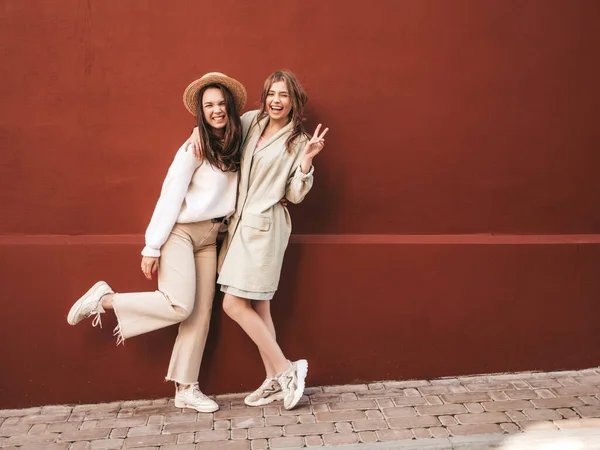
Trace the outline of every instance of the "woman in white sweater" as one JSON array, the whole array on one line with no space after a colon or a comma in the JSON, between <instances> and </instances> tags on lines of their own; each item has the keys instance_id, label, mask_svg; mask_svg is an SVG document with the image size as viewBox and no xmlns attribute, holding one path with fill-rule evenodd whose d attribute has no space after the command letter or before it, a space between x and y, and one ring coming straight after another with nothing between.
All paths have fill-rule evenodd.
<instances>
[{"instance_id":1,"label":"woman in white sweater","mask_svg":"<svg viewBox=\"0 0 600 450\"><path fill-rule=\"evenodd\" d=\"M158 201L146 233L146 245L142 252L141 270L148 279L158 272L158 291L152 292L116 294L105 281L99 281L74 304L68 315L68 323L74 325L86 318L94 316L92 326L101 325L101 314L113 309L119 323L113 333L117 338L117 344L123 343L125 339L178 323L180 324L166 379L176 383L175 406L191 408L201 412L214 412L219 406L200 391L197 380L208 331L214 293L216 270L216 239L223 220L235 210L237 178L240 166L242 130L239 116L247 97L244 86L236 80L214 71L190 84L184 93L184 103L189 112L196 116L203 150L200 159L186 151L186 144L179 149L169 169Z\"/></svg>"}]
</instances>

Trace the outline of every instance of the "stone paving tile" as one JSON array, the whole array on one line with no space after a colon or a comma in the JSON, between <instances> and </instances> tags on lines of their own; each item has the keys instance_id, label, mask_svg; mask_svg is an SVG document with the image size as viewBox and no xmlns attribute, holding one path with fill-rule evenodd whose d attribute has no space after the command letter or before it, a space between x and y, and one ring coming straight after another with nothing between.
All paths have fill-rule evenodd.
<instances>
[{"instance_id":1,"label":"stone paving tile","mask_svg":"<svg viewBox=\"0 0 600 450\"><path fill-rule=\"evenodd\" d=\"M357 401L358 399L356 393L351 392L353 393L342 393L340 396L341 402L346 402Z\"/></svg>"},{"instance_id":2,"label":"stone paving tile","mask_svg":"<svg viewBox=\"0 0 600 450\"><path fill-rule=\"evenodd\" d=\"M310 435L312 436L307 436L305 437L305 441L306 447L314 447L323 446L323 439L322 437L317 435L318 436Z\"/></svg>"},{"instance_id":3,"label":"stone paving tile","mask_svg":"<svg viewBox=\"0 0 600 450\"><path fill-rule=\"evenodd\" d=\"M425 427L440 426L441 423L437 417L433 416L417 416L415 417L409 417L388 419L388 423L391 428L412 428Z\"/></svg>"},{"instance_id":4,"label":"stone paving tile","mask_svg":"<svg viewBox=\"0 0 600 450\"><path fill-rule=\"evenodd\" d=\"M36 414L40 414L42 407L36 407L34 408L20 409L0 410L0 417L18 417Z\"/></svg>"},{"instance_id":5,"label":"stone paving tile","mask_svg":"<svg viewBox=\"0 0 600 450\"><path fill-rule=\"evenodd\" d=\"M431 385L430 381L426 380L408 380L404 381L386 381L382 383L386 388L416 388Z\"/></svg>"},{"instance_id":6,"label":"stone paving tile","mask_svg":"<svg viewBox=\"0 0 600 450\"><path fill-rule=\"evenodd\" d=\"M417 415L416 409L411 407L395 407L391 408L384 408L382 411L384 416L388 418L404 417L415 416Z\"/></svg>"},{"instance_id":7,"label":"stone paving tile","mask_svg":"<svg viewBox=\"0 0 600 450\"><path fill-rule=\"evenodd\" d=\"M558 420L562 419L562 415L558 411L551 409L527 409L522 411L529 419L542 421L547 420Z\"/></svg>"},{"instance_id":8,"label":"stone paving tile","mask_svg":"<svg viewBox=\"0 0 600 450\"><path fill-rule=\"evenodd\" d=\"M554 379L541 379L539 380L530 380L528 383L531 387L536 388L560 388L563 386L561 383Z\"/></svg>"},{"instance_id":9,"label":"stone paving tile","mask_svg":"<svg viewBox=\"0 0 600 450\"><path fill-rule=\"evenodd\" d=\"M554 423L558 428L562 430L582 428L600 428L600 418L593 418L591 419L569 419L554 421Z\"/></svg>"},{"instance_id":10,"label":"stone paving tile","mask_svg":"<svg viewBox=\"0 0 600 450\"><path fill-rule=\"evenodd\" d=\"M393 429L395 430L380 430L376 432L377 438L378 436L379 441L385 442L390 441L394 441L408 439L412 439L413 435L411 431L407 429L401 430Z\"/></svg>"},{"instance_id":11,"label":"stone paving tile","mask_svg":"<svg viewBox=\"0 0 600 450\"><path fill-rule=\"evenodd\" d=\"M374 443L378 441L378 438L376 433L372 431L365 431L363 432L359 432L359 439L361 443Z\"/></svg>"},{"instance_id":12,"label":"stone paving tile","mask_svg":"<svg viewBox=\"0 0 600 450\"><path fill-rule=\"evenodd\" d=\"M488 392L468 392L470 393L465 393L449 394L441 395L441 399L442 399L444 403L465 403L474 402L491 401L492 399Z\"/></svg>"},{"instance_id":13,"label":"stone paving tile","mask_svg":"<svg viewBox=\"0 0 600 450\"><path fill-rule=\"evenodd\" d=\"M388 428L388 424L385 420L381 419L371 419L373 420L366 419L361 420L352 421L353 428L358 432L365 431L372 431L386 429Z\"/></svg>"},{"instance_id":14,"label":"stone paving tile","mask_svg":"<svg viewBox=\"0 0 600 450\"><path fill-rule=\"evenodd\" d=\"M279 402L260 408L247 407L243 402L244 394L218 395L216 399L221 408L217 413L208 414L174 408L172 398L107 403L94 405L53 405L22 409L0 410L0 448L60 450L130 449L143 450L207 450L211 449L250 450L310 447L438 438L494 433L511 434L543 430L571 430L579 428L600 428L600 368L586 370L543 373L525 373L454 377L434 380L380 381L363 384L339 386L308 387L297 408L287 412Z\"/></svg>"},{"instance_id":15,"label":"stone paving tile","mask_svg":"<svg viewBox=\"0 0 600 450\"><path fill-rule=\"evenodd\" d=\"M196 445L196 450L250 450L250 441L231 441L227 441L201 442Z\"/></svg>"},{"instance_id":16,"label":"stone paving tile","mask_svg":"<svg viewBox=\"0 0 600 450\"><path fill-rule=\"evenodd\" d=\"M450 415L466 413L467 411L464 405L460 404L442 404L444 405L422 406L417 406L415 409L419 415L434 415L438 416L443 415Z\"/></svg>"},{"instance_id":17,"label":"stone paving tile","mask_svg":"<svg viewBox=\"0 0 600 450\"><path fill-rule=\"evenodd\" d=\"M600 417L600 406L581 406L573 408L581 417L586 418L596 418Z\"/></svg>"},{"instance_id":18,"label":"stone paving tile","mask_svg":"<svg viewBox=\"0 0 600 450\"><path fill-rule=\"evenodd\" d=\"M395 405L399 407L404 406L410 406L425 405L427 404L427 400L425 398L419 397L394 397L392 400Z\"/></svg>"},{"instance_id":19,"label":"stone paving tile","mask_svg":"<svg viewBox=\"0 0 600 450\"><path fill-rule=\"evenodd\" d=\"M316 413L315 416L317 422L330 422L349 421L353 420L366 419L366 415L364 411L337 411L335 412L330 412Z\"/></svg>"},{"instance_id":20,"label":"stone paving tile","mask_svg":"<svg viewBox=\"0 0 600 450\"><path fill-rule=\"evenodd\" d=\"M322 423L304 424L300 424L288 425L284 426L284 434L287 436L302 436L318 434L333 433L335 432L335 428L333 423L327 422Z\"/></svg>"},{"instance_id":21,"label":"stone paving tile","mask_svg":"<svg viewBox=\"0 0 600 450\"><path fill-rule=\"evenodd\" d=\"M263 439L279 437L283 435L283 427L279 426L267 426L269 427L249 428L248 431L248 437L251 439Z\"/></svg>"},{"instance_id":22,"label":"stone paving tile","mask_svg":"<svg viewBox=\"0 0 600 450\"><path fill-rule=\"evenodd\" d=\"M172 434L164 434L160 435L144 436L129 437L125 439L123 448L128 448L145 446L158 445L175 444L177 440L177 436Z\"/></svg>"},{"instance_id":23,"label":"stone paving tile","mask_svg":"<svg viewBox=\"0 0 600 450\"><path fill-rule=\"evenodd\" d=\"M509 399L516 400L527 400L540 398L537 392L533 389L521 389L513 390L509 390L503 391Z\"/></svg>"},{"instance_id":24,"label":"stone paving tile","mask_svg":"<svg viewBox=\"0 0 600 450\"><path fill-rule=\"evenodd\" d=\"M268 450L269 448L269 444L267 439L253 439L251 442L251 450ZM307 446L311 447L308 440L307 441ZM319 435L315 437L320 439ZM318 445L322 445L322 443Z\"/></svg>"},{"instance_id":25,"label":"stone paving tile","mask_svg":"<svg viewBox=\"0 0 600 450\"><path fill-rule=\"evenodd\" d=\"M231 429L242 428L261 427L265 425L265 419L261 417L238 417L231 420Z\"/></svg>"},{"instance_id":26,"label":"stone paving tile","mask_svg":"<svg viewBox=\"0 0 600 450\"><path fill-rule=\"evenodd\" d=\"M525 431L537 431L554 430L558 429L557 425L551 421L527 421L525 422L518 422L518 425Z\"/></svg>"},{"instance_id":27,"label":"stone paving tile","mask_svg":"<svg viewBox=\"0 0 600 450\"><path fill-rule=\"evenodd\" d=\"M349 432L351 433L344 433L326 434L322 436L323 441L325 445L338 445L351 444L355 444L359 442L359 433Z\"/></svg>"},{"instance_id":28,"label":"stone paving tile","mask_svg":"<svg viewBox=\"0 0 600 450\"><path fill-rule=\"evenodd\" d=\"M449 436L449 432L447 428L443 427L430 427L429 430L433 438L442 438L447 437Z\"/></svg>"},{"instance_id":29,"label":"stone paving tile","mask_svg":"<svg viewBox=\"0 0 600 450\"><path fill-rule=\"evenodd\" d=\"M587 405L595 406L596 405L600 405L600 395L595 395L597 396L580 396L579 398Z\"/></svg>"},{"instance_id":30,"label":"stone paving tile","mask_svg":"<svg viewBox=\"0 0 600 450\"><path fill-rule=\"evenodd\" d=\"M576 397L559 397L555 398L548 398L536 399L530 400L536 408L562 408L566 407L569 408L579 406L583 406L584 402L580 399Z\"/></svg>"},{"instance_id":31,"label":"stone paving tile","mask_svg":"<svg viewBox=\"0 0 600 450\"><path fill-rule=\"evenodd\" d=\"M443 405L444 403L440 397L435 395L431 395L425 397L426 400L429 405Z\"/></svg>"},{"instance_id":32,"label":"stone paving tile","mask_svg":"<svg viewBox=\"0 0 600 450\"><path fill-rule=\"evenodd\" d=\"M304 447L304 443L305 441L303 437L295 437L289 436L291 437L286 437L274 438L269 440L270 448L273 449L301 448Z\"/></svg>"},{"instance_id":33,"label":"stone paving tile","mask_svg":"<svg viewBox=\"0 0 600 450\"><path fill-rule=\"evenodd\" d=\"M230 436L230 430L212 430L210 431L200 431L195 433L195 442L210 441L221 441L228 440Z\"/></svg>"},{"instance_id":34,"label":"stone paving tile","mask_svg":"<svg viewBox=\"0 0 600 450\"><path fill-rule=\"evenodd\" d=\"M521 431L518 425L517 425L513 423L503 423L499 425L505 433L509 434L513 434L520 433Z\"/></svg>"},{"instance_id":35,"label":"stone paving tile","mask_svg":"<svg viewBox=\"0 0 600 450\"><path fill-rule=\"evenodd\" d=\"M502 433L502 430L499 425L495 424L483 423L477 424L452 426L448 427L450 434L454 436L465 436L470 435L485 434Z\"/></svg>"},{"instance_id":36,"label":"stone paving tile","mask_svg":"<svg viewBox=\"0 0 600 450\"><path fill-rule=\"evenodd\" d=\"M373 400L358 400L354 401L346 401L331 403L328 408L332 411L349 410L359 410L378 409L378 404Z\"/></svg>"},{"instance_id":37,"label":"stone paving tile","mask_svg":"<svg viewBox=\"0 0 600 450\"><path fill-rule=\"evenodd\" d=\"M491 412L496 411L523 410L533 408L533 404L526 400L501 400L503 401L483 402L481 403L482 407L487 411Z\"/></svg>"},{"instance_id":38,"label":"stone paving tile","mask_svg":"<svg viewBox=\"0 0 600 450\"><path fill-rule=\"evenodd\" d=\"M290 416L269 416L265 417L265 426L280 426L294 424L298 422L298 417L289 415Z\"/></svg>"},{"instance_id":39,"label":"stone paving tile","mask_svg":"<svg viewBox=\"0 0 600 450\"><path fill-rule=\"evenodd\" d=\"M303 414L298 416L297 415L299 423L315 423L316 421L316 419L314 415L308 414ZM373 411L376 412L378 411Z\"/></svg>"},{"instance_id":40,"label":"stone paving tile","mask_svg":"<svg viewBox=\"0 0 600 450\"><path fill-rule=\"evenodd\" d=\"M485 413L465 414L460 414L455 416L460 424L475 424L492 423L496 423L509 422L510 420L508 416L503 412L483 412Z\"/></svg>"},{"instance_id":41,"label":"stone paving tile","mask_svg":"<svg viewBox=\"0 0 600 450\"><path fill-rule=\"evenodd\" d=\"M212 421L204 420L200 421L194 422L189 422L175 423L164 425L162 433L167 434L174 434L191 432L211 430L214 426Z\"/></svg>"},{"instance_id":42,"label":"stone paving tile","mask_svg":"<svg viewBox=\"0 0 600 450\"><path fill-rule=\"evenodd\" d=\"M427 439L431 438L431 434L428 428L415 428L411 430L416 439Z\"/></svg>"},{"instance_id":43,"label":"stone paving tile","mask_svg":"<svg viewBox=\"0 0 600 450\"><path fill-rule=\"evenodd\" d=\"M475 403L469 402L464 404L465 407L469 413L479 413L484 412L484 408L483 407L480 403Z\"/></svg>"},{"instance_id":44,"label":"stone paving tile","mask_svg":"<svg viewBox=\"0 0 600 450\"><path fill-rule=\"evenodd\" d=\"M323 392L328 393L355 393L369 390L367 384L361 384L357 385L351 385L333 386L329 386L323 387Z\"/></svg>"},{"instance_id":45,"label":"stone paving tile","mask_svg":"<svg viewBox=\"0 0 600 450\"><path fill-rule=\"evenodd\" d=\"M566 419L577 419L580 417L574 410L567 408L560 408L556 410Z\"/></svg>"},{"instance_id":46,"label":"stone paving tile","mask_svg":"<svg viewBox=\"0 0 600 450\"><path fill-rule=\"evenodd\" d=\"M405 390L398 388L388 388L380 390L372 390L365 392L358 392L356 396L360 399L371 399L388 398L398 396L405 396Z\"/></svg>"},{"instance_id":47,"label":"stone paving tile","mask_svg":"<svg viewBox=\"0 0 600 450\"><path fill-rule=\"evenodd\" d=\"M551 391L552 390L546 389L536 389L535 391L537 395L541 398L546 399L551 398L555 398L558 396Z\"/></svg>"},{"instance_id":48,"label":"stone paving tile","mask_svg":"<svg viewBox=\"0 0 600 450\"><path fill-rule=\"evenodd\" d=\"M441 416L437 418L445 428L446 427L453 425L458 425L458 423L456 419L454 417L450 416Z\"/></svg>"}]
</instances>

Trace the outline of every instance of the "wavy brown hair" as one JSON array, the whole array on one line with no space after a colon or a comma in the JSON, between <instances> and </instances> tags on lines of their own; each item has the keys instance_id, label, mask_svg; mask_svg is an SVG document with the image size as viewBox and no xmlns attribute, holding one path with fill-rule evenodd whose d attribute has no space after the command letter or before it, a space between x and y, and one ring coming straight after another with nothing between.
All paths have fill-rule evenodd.
<instances>
[{"instance_id":1,"label":"wavy brown hair","mask_svg":"<svg viewBox=\"0 0 600 450\"><path fill-rule=\"evenodd\" d=\"M226 172L235 172L239 170L241 157L241 152L242 130L239 112L234 98L230 91L225 86L215 83L203 87L198 94L197 122L202 146L202 157L212 166ZM221 91L225 100L227 119L224 135L222 139L214 133L213 129L206 121L203 111L202 100L204 92L210 88L216 88Z\"/></svg>"},{"instance_id":2,"label":"wavy brown hair","mask_svg":"<svg viewBox=\"0 0 600 450\"><path fill-rule=\"evenodd\" d=\"M288 118L293 124L292 131L286 142L286 151L291 152L292 145L305 134L303 123L304 119L303 115L305 106L308 101L308 96L296 77L292 72L285 70L273 72L265 81L261 97L261 108L257 119L260 120L269 114L266 109L266 99L269 91L273 83L280 81L284 81L287 87L290 97L292 103L292 107L290 112Z\"/></svg>"}]
</instances>

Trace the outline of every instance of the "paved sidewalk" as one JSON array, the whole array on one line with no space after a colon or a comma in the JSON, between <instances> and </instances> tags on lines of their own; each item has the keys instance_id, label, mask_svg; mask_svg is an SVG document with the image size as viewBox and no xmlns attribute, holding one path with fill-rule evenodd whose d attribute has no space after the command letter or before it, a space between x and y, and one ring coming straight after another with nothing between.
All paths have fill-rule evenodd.
<instances>
[{"instance_id":1,"label":"paved sidewalk","mask_svg":"<svg viewBox=\"0 0 600 450\"><path fill-rule=\"evenodd\" d=\"M553 430L569 430L565 435L592 433L595 437L600 429L600 369L545 373L525 373L425 380L380 382L367 384L308 388L299 406L291 411L284 410L280 403L260 408L245 407L242 394L223 395L215 397L222 409L212 415L174 408L172 399L114 402L109 404L48 406L16 410L0 410L0 448L67 450L135 448L141 450L266 449L362 444L359 448L468 448L455 443L475 443L472 448L498 448L505 437L507 443L519 433L531 431L546 433ZM485 447L482 435L492 436L496 444ZM435 447L434 442L446 442L447 447Z\"/></svg>"}]
</instances>

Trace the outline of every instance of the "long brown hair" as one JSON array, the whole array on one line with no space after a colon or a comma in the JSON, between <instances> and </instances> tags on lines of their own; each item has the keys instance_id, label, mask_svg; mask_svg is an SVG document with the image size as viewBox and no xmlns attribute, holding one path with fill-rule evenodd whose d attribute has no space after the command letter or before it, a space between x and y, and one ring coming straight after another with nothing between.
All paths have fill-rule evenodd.
<instances>
[{"instance_id":1,"label":"long brown hair","mask_svg":"<svg viewBox=\"0 0 600 450\"><path fill-rule=\"evenodd\" d=\"M290 153L292 147L297 140L302 137L305 133L303 125L303 119L304 108L308 100L308 96L296 77L292 72L285 70L281 70L271 74L265 81L261 97L261 108L257 119L260 120L269 114L266 110L266 99L269 91L273 83L280 81L285 81L290 97L292 103L292 107L288 117L292 124L292 131L286 142L286 150Z\"/></svg>"},{"instance_id":2,"label":"long brown hair","mask_svg":"<svg viewBox=\"0 0 600 450\"><path fill-rule=\"evenodd\" d=\"M216 83L205 86L199 91L198 97L197 121L202 147L202 157L212 166L226 172L235 172L239 169L241 157L241 150L242 130L239 112L233 96L229 90L224 86ZM227 122L223 139L221 139L214 133L212 128L206 121L203 111L202 99L205 91L210 88L217 88L222 92L225 102L227 118Z\"/></svg>"}]
</instances>

